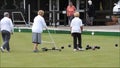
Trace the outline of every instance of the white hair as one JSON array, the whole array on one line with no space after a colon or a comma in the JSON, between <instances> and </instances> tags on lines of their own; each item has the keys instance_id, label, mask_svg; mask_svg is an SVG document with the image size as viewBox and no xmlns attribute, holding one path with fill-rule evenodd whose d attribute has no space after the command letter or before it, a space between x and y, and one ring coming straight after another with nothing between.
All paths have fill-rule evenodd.
<instances>
[{"instance_id":1,"label":"white hair","mask_svg":"<svg viewBox=\"0 0 120 68\"><path fill-rule=\"evenodd\" d=\"M9 13L8 12L4 12L4 17L8 17L9 15Z\"/></svg>"},{"instance_id":2,"label":"white hair","mask_svg":"<svg viewBox=\"0 0 120 68\"><path fill-rule=\"evenodd\" d=\"M88 0L88 4L91 5L92 5L92 1L90 0Z\"/></svg>"}]
</instances>

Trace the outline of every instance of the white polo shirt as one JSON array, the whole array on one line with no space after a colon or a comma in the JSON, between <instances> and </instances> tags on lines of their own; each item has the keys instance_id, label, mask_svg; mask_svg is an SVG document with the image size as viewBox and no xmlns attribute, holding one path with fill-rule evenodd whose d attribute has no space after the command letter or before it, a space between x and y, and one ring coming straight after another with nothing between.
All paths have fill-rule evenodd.
<instances>
[{"instance_id":1,"label":"white polo shirt","mask_svg":"<svg viewBox=\"0 0 120 68\"><path fill-rule=\"evenodd\" d=\"M0 24L0 31L5 30L10 32L10 33L14 31L14 27L11 19L7 17L5 17L1 19Z\"/></svg>"},{"instance_id":2,"label":"white polo shirt","mask_svg":"<svg viewBox=\"0 0 120 68\"><path fill-rule=\"evenodd\" d=\"M73 18L70 25L71 29L71 33L81 33L82 31L81 30L81 26L83 26L82 21L79 17L74 17L76 18Z\"/></svg>"},{"instance_id":3,"label":"white polo shirt","mask_svg":"<svg viewBox=\"0 0 120 68\"><path fill-rule=\"evenodd\" d=\"M43 32L43 28L47 28L44 18L41 16L39 15L35 17L34 20L32 28L32 32L37 33L42 33Z\"/></svg>"}]
</instances>

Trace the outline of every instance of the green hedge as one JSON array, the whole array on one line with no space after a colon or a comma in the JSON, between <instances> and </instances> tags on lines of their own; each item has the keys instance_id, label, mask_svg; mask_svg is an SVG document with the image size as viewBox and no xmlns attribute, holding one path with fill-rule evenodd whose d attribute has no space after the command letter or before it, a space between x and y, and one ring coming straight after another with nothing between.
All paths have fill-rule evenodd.
<instances>
[{"instance_id":1,"label":"green hedge","mask_svg":"<svg viewBox=\"0 0 120 68\"><path fill-rule=\"evenodd\" d=\"M120 32L104 32L100 31L102 32L98 31L94 31L94 32L94 35L98 35L111 36L120 36ZM70 31L60 30L50 30L49 29L50 33L63 34L70 34ZM20 32L18 31L23 32L31 32L31 29L16 29L18 28L14 29L15 32ZM93 31L83 31L83 33L81 34L87 35L91 35L91 34ZM44 30L43 33L48 33L48 31L46 30Z\"/></svg>"}]
</instances>

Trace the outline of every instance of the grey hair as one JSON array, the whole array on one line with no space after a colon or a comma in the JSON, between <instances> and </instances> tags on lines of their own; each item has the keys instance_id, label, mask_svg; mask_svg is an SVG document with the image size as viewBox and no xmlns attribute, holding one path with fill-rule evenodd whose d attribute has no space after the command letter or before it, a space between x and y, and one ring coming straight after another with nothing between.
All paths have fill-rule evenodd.
<instances>
[{"instance_id":1,"label":"grey hair","mask_svg":"<svg viewBox=\"0 0 120 68\"><path fill-rule=\"evenodd\" d=\"M8 12L4 12L4 17L8 17L9 15L9 13Z\"/></svg>"}]
</instances>

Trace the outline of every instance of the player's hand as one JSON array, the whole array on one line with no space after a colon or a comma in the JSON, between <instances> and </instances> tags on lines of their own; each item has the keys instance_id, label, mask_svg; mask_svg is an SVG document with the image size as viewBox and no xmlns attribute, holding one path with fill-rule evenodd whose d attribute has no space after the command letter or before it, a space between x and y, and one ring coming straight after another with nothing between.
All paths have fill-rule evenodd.
<instances>
[{"instance_id":1,"label":"player's hand","mask_svg":"<svg viewBox=\"0 0 120 68\"><path fill-rule=\"evenodd\" d=\"M47 26L46 29L47 30L48 30Z\"/></svg>"}]
</instances>

